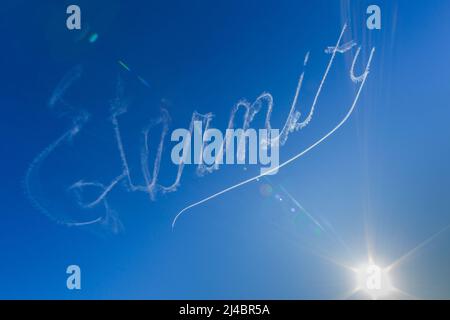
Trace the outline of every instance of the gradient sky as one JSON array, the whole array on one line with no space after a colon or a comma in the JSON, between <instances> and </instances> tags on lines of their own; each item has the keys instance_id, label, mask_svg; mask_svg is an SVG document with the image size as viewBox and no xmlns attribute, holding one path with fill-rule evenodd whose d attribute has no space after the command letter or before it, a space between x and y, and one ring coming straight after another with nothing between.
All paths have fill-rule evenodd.
<instances>
[{"instance_id":1,"label":"gradient sky","mask_svg":"<svg viewBox=\"0 0 450 320\"><path fill-rule=\"evenodd\" d=\"M355 275L339 263L353 268L367 262L369 253L379 266L387 266L411 251L391 272L394 285L411 296L398 293L392 297L450 298L450 218L449 203L450 160L449 99L450 85L450 3L443 1L157 1L12 1L2 2L0 27L3 31L0 88L1 177L0 226L0 298L61 299L117 298L122 299L343 299L355 286ZM110 103L116 96L117 78L122 78L128 112L119 119L132 174L143 184L140 166L141 130L166 107L171 117L170 129L187 128L193 111L214 113L213 127L225 129L232 106L242 98L253 101L263 92L271 92L275 102L271 126L279 129L285 121L300 73L306 71L299 107L305 118L330 57L323 49L336 43L344 23L348 24L345 41L354 40L362 49L356 69L360 73L373 46L376 50L371 70L354 114L331 138L275 175L244 186L190 210L171 231L172 218L184 207L260 172L258 167L227 166L203 177L196 176L194 167L186 167L178 192L158 196L154 202L143 192L129 192L121 183L108 195L108 203L124 227L116 234L109 226L69 227L54 222L68 217L97 217L103 209L80 210L67 188L78 180L110 183L122 170L110 118ZM280 151L281 162L292 157L332 129L348 111L357 88L348 75L356 47L349 53L337 55L309 126L291 135ZM84 128L72 141L54 151L41 167L40 178L32 180L32 190L51 216L43 214L26 193L26 173L34 158L71 127L71 118L82 109L92 115ZM83 67L83 76L69 88L63 102L51 108L47 105L59 81L75 66ZM67 5L77 3L82 9L82 31L68 31L65 24ZM77 263L82 269L82 291L66 290L66 266ZM365 26L367 5L377 3L382 9L382 29L370 31ZM176 173L167 145L161 165L160 183L170 184ZM158 142L159 129L151 135L152 151ZM252 125L263 127L262 111ZM311 59L303 70L304 56L309 50ZM94 33L99 34L95 43L87 40ZM127 71L117 61L123 61L132 71ZM321 230L310 217L321 223ZM149 83L145 87L138 77Z\"/></svg>"}]
</instances>

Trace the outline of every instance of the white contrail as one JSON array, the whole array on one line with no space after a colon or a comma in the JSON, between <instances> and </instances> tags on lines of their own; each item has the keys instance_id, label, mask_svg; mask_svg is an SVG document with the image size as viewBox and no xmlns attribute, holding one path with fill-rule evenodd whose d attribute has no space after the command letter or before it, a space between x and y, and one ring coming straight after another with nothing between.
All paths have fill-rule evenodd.
<instances>
[{"instance_id":1,"label":"white contrail","mask_svg":"<svg viewBox=\"0 0 450 320\"><path fill-rule=\"evenodd\" d=\"M152 200L154 200L157 186L157 181L159 173L165 137L168 131L169 127L169 120L170 118L167 110L162 108L161 112L162 114L156 121L152 121L143 131L144 139L144 144L142 148L141 155L141 165L144 177L147 185L146 188L149 195ZM148 136L151 128L160 124L162 125L162 129L160 139L157 150L154 162L152 175L150 175L150 171L148 166L149 158L149 151Z\"/></svg>"},{"instance_id":2,"label":"white contrail","mask_svg":"<svg viewBox=\"0 0 450 320\"><path fill-rule=\"evenodd\" d=\"M329 72L337 52L339 52L338 50L341 40L346 29L347 25L345 23L342 30L334 50L333 49L332 55L320 84L315 96L309 113L305 120L295 126L301 129L308 125L311 120L314 113L316 104L320 95L321 91Z\"/></svg>"},{"instance_id":3,"label":"white contrail","mask_svg":"<svg viewBox=\"0 0 450 320\"><path fill-rule=\"evenodd\" d=\"M115 182L106 188L102 185L97 183L85 183L81 181L73 185L70 189L76 192L83 187L88 186L100 187L104 190L100 197L92 204L87 205L83 205L80 197L78 204L82 207L92 207L96 204L103 202L106 211L105 215L91 220L78 222L58 218L47 209L40 199L35 195L33 186L33 179L39 180L39 173L42 163L58 148L64 144L70 142L81 130L89 119L89 114L83 110L79 110L77 115L72 117L73 125L57 139L36 156L29 166L25 175L24 183L26 194L34 206L45 215L57 223L68 226L83 226L95 224L101 222L108 222L112 217L112 213L106 201L106 195L117 182ZM71 111L75 111L73 107L63 99L65 94L74 83L81 78L83 69L81 65L77 65L67 72L58 84L53 92L48 104L49 108L54 108L58 104L62 104Z\"/></svg>"},{"instance_id":4,"label":"white contrail","mask_svg":"<svg viewBox=\"0 0 450 320\"><path fill-rule=\"evenodd\" d=\"M100 202L105 201L106 197L108 194L115 186L118 183L125 177L125 173L122 173L122 174L118 176L106 187L102 184L95 182L86 182L82 181L82 180L75 183L71 186L70 185L69 190L74 190L82 188L82 187L91 186L102 187L103 191L97 199L87 204L83 204L80 200L78 204L82 207L88 208L92 208L99 204Z\"/></svg>"},{"instance_id":5,"label":"white contrail","mask_svg":"<svg viewBox=\"0 0 450 320\"><path fill-rule=\"evenodd\" d=\"M41 165L54 150L67 141L70 141L80 130L86 120L85 118L81 123L79 122L75 122L74 126L68 130L56 140L42 151L32 162L28 168L25 177L25 188L27 196L36 208L52 220L56 221L57 223L69 226L82 226L91 224L95 224L103 219L103 217L98 218L90 221L80 222L65 221L58 219L52 214L48 210L37 198L34 194L32 186L32 180L34 176L37 180L39 177L39 172Z\"/></svg>"},{"instance_id":6,"label":"white contrail","mask_svg":"<svg viewBox=\"0 0 450 320\"><path fill-rule=\"evenodd\" d=\"M82 70L83 70L81 65L78 65L74 67L68 72L66 74L61 80L53 92L51 97L49 100L48 104L50 108L54 107L56 103L60 101L65 93L73 84L76 81L80 78L82 74Z\"/></svg>"},{"instance_id":7,"label":"white contrail","mask_svg":"<svg viewBox=\"0 0 450 320\"><path fill-rule=\"evenodd\" d=\"M110 208L106 198L107 195L113 187L124 175L118 177L106 188L102 183L96 182L89 182L79 181L72 185L69 190L74 192L77 199L78 205L83 208L91 208L100 202L102 202L105 210L105 214L93 220L85 222L80 222L72 224L74 226L82 226L94 224L101 222L111 228L113 233L117 233L121 225L119 220L116 215ZM85 187L92 187L99 188L104 190L102 194L98 199L98 203L94 204L97 200L86 205L82 200L82 196L80 190Z\"/></svg>"},{"instance_id":8,"label":"white contrail","mask_svg":"<svg viewBox=\"0 0 450 320\"><path fill-rule=\"evenodd\" d=\"M362 81L365 75L363 72L363 74L359 76L355 76L354 71L355 66L356 62L356 59L354 59L351 66L350 72L350 76L351 80L355 83L358 83ZM361 47L358 47L356 54L356 58L358 57L360 53Z\"/></svg>"},{"instance_id":9,"label":"white contrail","mask_svg":"<svg viewBox=\"0 0 450 320\"><path fill-rule=\"evenodd\" d=\"M337 47L327 47L324 52L330 54L334 52L334 50L335 50L340 53L344 53L348 51L354 47L355 45L356 47L356 43L352 40L352 41L347 42Z\"/></svg>"},{"instance_id":10,"label":"white contrail","mask_svg":"<svg viewBox=\"0 0 450 320\"><path fill-rule=\"evenodd\" d=\"M320 139L298 154L287 160L278 166L271 169L264 173L253 177L236 184L205 198L186 207L177 214L173 220L172 225L173 230L178 219L182 214L188 210L206 202L228 192L258 179L273 172L277 172L281 168L287 165L301 157L311 150L313 149L337 131L347 120L353 112L361 92L366 80L369 73L370 65L375 51L375 47L373 47L370 54L366 68L364 73L364 77L358 90L355 98L349 110L343 119L330 131ZM344 24L344 27L339 38L338 43L336 46L337 48L338 46L346 27ZM322 80L319 90L320 90L323 84ZM336 51L335 51L332 58L334 58ZM328 73L329 68L327 68Z\"/></svg>"}]
</instances>

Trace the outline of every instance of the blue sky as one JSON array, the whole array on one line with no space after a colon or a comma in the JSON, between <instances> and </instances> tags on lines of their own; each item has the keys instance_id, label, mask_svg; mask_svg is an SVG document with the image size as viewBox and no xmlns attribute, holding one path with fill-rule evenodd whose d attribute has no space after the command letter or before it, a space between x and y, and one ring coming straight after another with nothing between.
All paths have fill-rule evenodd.
<instances>
[{"instance_id":1,"label":"blue sky","mask_svg":"<svg viewBox=\"0 0 450 320\"><path fill-rule=\"evenodd\" d=\"M450 28L450 4L442 1L376 1L382 11L382 29L370 31L365 26L367 1L76 1L82 12L82 31L66 30L65 1L7 1L1 6L3 38L0 85L2 178L0 209L0 298L87 299L97 298L182 299L328 299L343 298L355 286L353 273L335 262L354 267L366 261L369 251L379 265L387 266L423 243L392 270L392 282L408 295L423 298L450 298L450 241L448 204L450 143L448 96L450 79L450 44L445 40ZM138 183L144 183L140 168L141 130L166 107L171 116L170 130L188 127L193 111L214 113L213 127L225 129L232 106L243 97L252 102L263 92L270 92L275 100L271 126L280 128L285 121L300 73L306 71L299 104L304 117L309 109L330 58L323 49L336 43L344 23L348 24L345 41L355 40L362 52L355 71L361 72L372 47L376 48L369 75L353 115L335 134L302 158L283 168L277 175L243 186L188 211L171 230L172 219L184 207L260 172L258 167L225 166L218 171L199 178L192 167L186 168L178 191L159 195L153 202L145 192L129 192L125 184L120 182L108 196L108 205L123 225L117 234L111 226L68 227L56 221L97 217L105 214L101 205L89 211L78 207L67 187L79 180L109 184L123 170L111 122L110 104L117 94L117 78L122 79L128 112L120 117L121 131L132 175ZM328 132L345 116L358 88L348 75L356 47L350 53L338 54L321 93L313 119L307 127L291 134L280 152L280 161L287 160ZM83 110L91 116L78 135L53 151L40 167L40 174L31 180L32 195L48 213L38 209L27 192L26 173L35 158L72 126L73 117ZM63 101L52 108L47 105L61 79L78 65L84 72L64 94ZM66 290L66 266L77 263L82 269L82 291ZM160 182L166 185L173 180L177 169L170 161L170 146L168 142L162 160ZM159 140L159 128L151 133L152 151ZM263 127L262 111L252 125ZM310 51L309 64L303 69L304 55ZM94 33L99 34L95 43L87 40ZM127 71L117 61L123 61L132 71ZM95 198L96 188L86 196ZM321 230L311 217L320 222Z\"/></svg>"}]
</instances>

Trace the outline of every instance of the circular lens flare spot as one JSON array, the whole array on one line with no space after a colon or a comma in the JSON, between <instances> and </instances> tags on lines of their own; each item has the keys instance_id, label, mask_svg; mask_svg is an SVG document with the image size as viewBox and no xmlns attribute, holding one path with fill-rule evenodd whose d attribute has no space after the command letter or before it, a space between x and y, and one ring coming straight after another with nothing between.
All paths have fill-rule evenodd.
<instances>
[{"instance_id":1,"label":"circular lens flare spot","mask_svg":"<svg viewBox=\"0 0 450 320\"><path fill-rule=\"evenodd\" d=\"M268 184L262 184L260 187L260 192L263 196L267 197L271 195L273 191L273 188Z\"/></svg>"}]
</instances>

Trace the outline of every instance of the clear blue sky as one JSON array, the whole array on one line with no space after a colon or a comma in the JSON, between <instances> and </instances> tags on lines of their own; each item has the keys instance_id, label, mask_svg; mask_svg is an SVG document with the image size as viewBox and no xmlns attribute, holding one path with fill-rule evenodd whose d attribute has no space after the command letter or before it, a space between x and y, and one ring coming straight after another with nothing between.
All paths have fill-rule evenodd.
<instances>
[{"instance_id":1,"label":"clear blue sky","mask_svg":"<svg viewBox=\"0 0 450 320\"><path fill-rule=\"evenodd\" d=\"M445 1L375 1L382 8L382 29L371 31L365 27L367 1L116 1L14 1L4 1L0 7L2 38L0 90L1 177L0 226L0 298L53 298L76 299L107 298L198 299L202 298L329 299L342 297L355 286L353 273L333 262L338 262L354 267L366 261L369 250L382 267L390 264L450 224L448 195L450 176L449 86L450 82L449 3ZM274 176L244 186L190 210L171 231L172 219L183 207L258 173L260 168L227 166L200 178L193 167L186 168L178 191L150 200L146 193L129 191L121 181L108 196L108 206L122 225L116 234L110 224L70 228L56 221L87 220L104 215L104 208L80 209L68 187L79 180L109 184L122 170L110 117L110 104L117 94L117 78L122 78L128 112L119 118L131 173L138 183L144 183L139 163L143 128L165 107L171 115L170 129L187 128L193 111L214 113L213 127L225 129L232 106L243 97L253 102L262 92L271 92L275 101L271 126L279 129L285 121L300 73L306 71L299 105L305 117L330 58L323 49L336 43L344 23L348 24L345 41L353 40L363 49L355 71L360 72L373 46L376 50L371 70L354 113L336 134ZM291 135L280 151L281 162L295 155L330 130L346 114L358 88L348 76L355 47L349 53L337 55L309 126ZM392 274L395 285L411 295L423 298L450 298L450 231L445 230L402 260ZM91 116L78 135L54 150L39 166L40 173L27 182L26 174L35 158L73 125L71 119L83 109ZM60 80L78 65L84 71L52 109L47 105ZM66 6L77 3L82 9L82 31L69 31L66 27ZM82 291L67 291L65 268L74 263L82 268ZM177 169L170 161L170 143L166 143L159 182L168 185L174 177ZM152 158L159 139L159 127L151 132ZM262 111L252 126L263 126ZM95 187L84 196L91 199L99 192ZM308 66L303 70L304 55L310 51ZM123 61L132 71L128 71L117 62Z\"/></svg>"}]
</instances>

